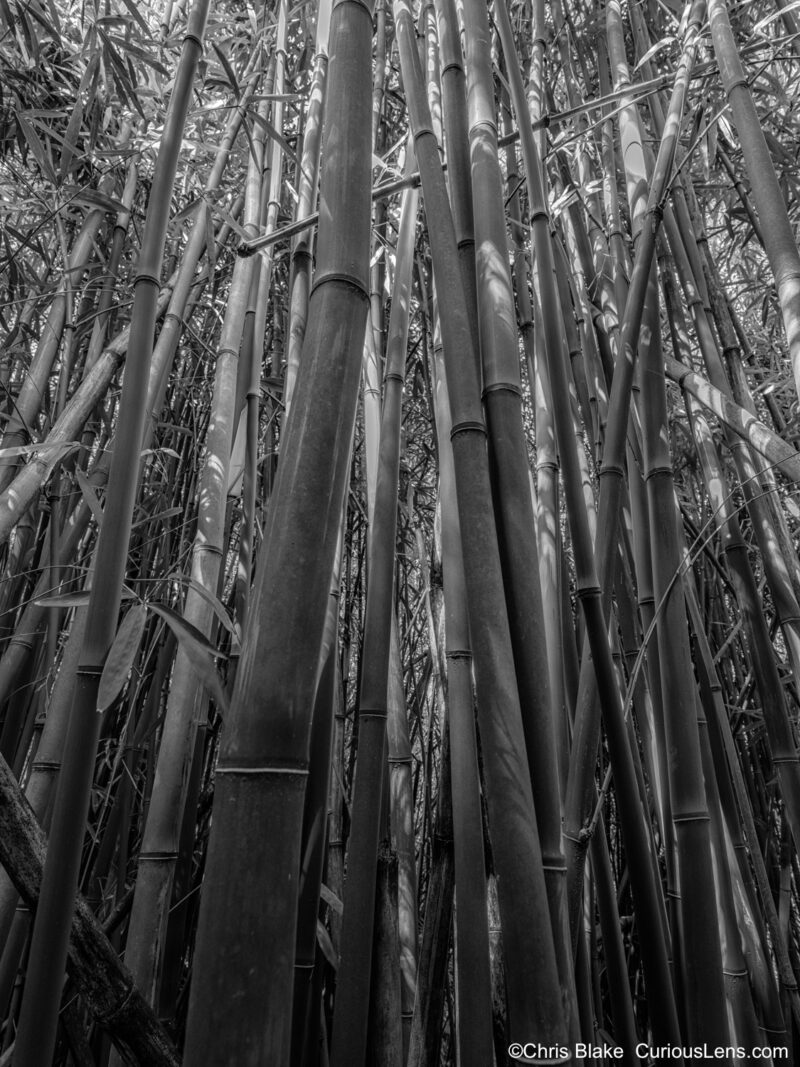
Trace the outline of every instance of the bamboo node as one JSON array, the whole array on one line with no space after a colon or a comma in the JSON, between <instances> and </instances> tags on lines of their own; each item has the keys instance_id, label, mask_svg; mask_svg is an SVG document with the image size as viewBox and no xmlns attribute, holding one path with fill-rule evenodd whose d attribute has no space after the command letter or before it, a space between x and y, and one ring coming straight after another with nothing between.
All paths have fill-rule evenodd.
<instances>
[{"instance_id":1,"label":"bamboo node","mask_svg":"<svg viewBox=\"0 0 800 1067\"><path fill-rule=\"evenodd\" d=\"M309 772L307 768L272 766L249 767L236 765L234 766L227 765L223 766L218 765L215 772L217 774L225 773L251 775L258 775L279 774L294 775L307 777Z\"/></svg>"},{"instance_id":2,"label":"bamboo node","mask_svg":"<svg viewBox=\"0 0 800 1067\"><path fill-rule=\"evenodd\" d=\"M332 282L342 282L349 285L358 291L368 300L369 298L369 291L366 283L360 278L355 275L348 272L337 272L332 271L324 273L315 279L311 287L309 294L309 299L316 289L324 284ZM361 4L361 0L341 0L341 2L351 2Z\"/></svg>"},{"instance_id":3,"label":"bamboo node","mask_svg":"<svg viewBox=\"0 0 800 1067\"><path fill-rule=\"evenodd\" d=\"M334 0L331 10L332 13L334 11L339 7L346 3L352 3L364 9L367 13L372 21L373 17L373 5L367 2L367 0Z\"/></svg>"},{"instance_id":4,"label":"bamboo node","mask_svg":"<svg viewBox=\"0 0 800 1067\"><path fill-rule=\"evenodd\" d=\"M466 420L452 426L450 434L450 440L453 441L456 435L463 432L474 431L478 431L486 436L486 428L483 422Z\"/></svg>"},{"instance_id":5,"label":"bamboo node","mask_svg":"<svg viewBox=\"0 0 800 1067\"><path fill-rule=\"evenodd\" d=\"M485 385L482 392L483 397L490 393L498 391L507 391L519 396L523 395L519 383L500 381Z\"/></svg>"},{"instance_id":6,"label":"bamboo node","mask_svg":"<svg viewBox=\"0 0 800 1067\"><path fill-rule=\"evenodd\" d=\"M703 811L701 810L678 815L673 814L672 819L674 823L706 822L711 821L707 810Z\"/></svg>"}]
</instances>

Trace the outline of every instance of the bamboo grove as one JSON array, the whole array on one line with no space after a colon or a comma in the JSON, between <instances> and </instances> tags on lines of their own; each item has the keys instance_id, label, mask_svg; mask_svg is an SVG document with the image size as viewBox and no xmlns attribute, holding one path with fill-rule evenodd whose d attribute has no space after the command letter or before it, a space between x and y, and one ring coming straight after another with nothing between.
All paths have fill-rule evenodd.
<instances>
[{"instance_id":1,"label":"bamboo grove","mask_svg":"<svg viewBox=\"0 0 800 1067\"><path fill-rule=\"evenodd\" d=\"M154 6L123 0L0 0L0 1064L4 1067L498 1067L510 1063L678 1063L717 1058L792 1064L800 1050L800 400L800 15L790 0L271 0L172 0Z\"/></svg>"}]
</instances>

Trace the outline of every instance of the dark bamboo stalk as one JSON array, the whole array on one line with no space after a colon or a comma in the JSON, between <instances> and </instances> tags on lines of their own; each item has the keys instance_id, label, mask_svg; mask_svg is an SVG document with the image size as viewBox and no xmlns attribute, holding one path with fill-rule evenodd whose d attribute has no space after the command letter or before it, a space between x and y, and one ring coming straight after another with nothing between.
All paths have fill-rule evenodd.
<instances>
[{"instance_id":1,"label":"dark bamboo stalk","mask_svg":"<svg viewBox=\"0 0 800 1067\"><path fill-rule=\"evenodd\" d=\"M214 812L200 913L184 1062L188 1065L235 1059L241 1065L284 1062L289 1052L300 842L309 751L309 729L352 439L368 293L370 146L370 97L371 5L340 0L332 11L326 131L323 136L320 228L316 272L299 375L272 499L269 530L256 580L231 709L226 721L216 778ZM253 833L266 843L256 854L250 846ZM262 900L272 901L265 916Z\"/></svg>"}]
</instances>

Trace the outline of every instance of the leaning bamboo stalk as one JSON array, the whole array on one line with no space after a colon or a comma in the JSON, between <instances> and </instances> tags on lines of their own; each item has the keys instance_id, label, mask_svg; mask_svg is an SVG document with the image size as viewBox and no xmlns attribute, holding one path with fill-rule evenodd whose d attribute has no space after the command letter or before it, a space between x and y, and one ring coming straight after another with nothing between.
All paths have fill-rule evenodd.
<instances>
[{"instance_id":1,"label":"leaning bamboo stalk","mask_svg":"<svg viewBox=\"0 0 800 1067\"><path fill-rule=\"evenodd\" d=\"M701 684L707 684L711 692L713 713L708 721L711 745L720 750L719 754L726 764L735 801L735 807L727 810L726 815L730 832L744 838L748 852L740 855L740 867L749 875L751 864L766 926L770 933L778 978L790 1006L791 1015L796 1025L800 1019L800 1001L796 979L790 962L787 941L779 927L777 912L771 890L754 818L753 809L725 707L718 674L714 669L713 657L706 635L701 626L696 626L695 633L700 654L699 673ZM696 620L697 616L696 598L688 597L688 606ZM718 782L723 781L722 775L718 774Z\"/></svg>"},{"instance_id":2,"label":"leaning bamboo stalk","mask_svg":"<svg viewBox=\"0 0 800 1067\"><path fill-rule=\"evenodd\" d=\"M455 952L458 1046L462 1067L480 1067L492 1061L491 984L489 966L489 934L487 922L487 896L471 674L471 652L468 627L463 564L450 433L451 419L440 343L434 347L434 370L437 436L439 441L440 492L447 671L447 703L450 741L454 863L457 900L455 931Z\"/></svg>"},{"instance_id":3,"label":"leaning bamboo stalk","mask_svg":"<svg viewBox=\"0 0 800 1067\"><path fill-rule=\"evenodd\" d=\"M533 136L525 118L527 106L515 86L515 62L508 62L513 100L517 112L530 199L534 249L539 265L546 359L551 379L556 437L561 461L577 575L578 595L584 616L601 702L617 792L620 796L619 811L636 901L642 917L639 932L653 1013L653 1026L668 1040L675 1040L679 1033L671 979L668 968L649 834L639 806L639 795L606 628L600 585L597 577L568 402L569 392L561 351L561 327L549 225L549 213L543 187L541 165ZM514 56L513 41L507 26L502 41L507 55ZM604 556L598 551L604 583L608 581L610 561L603 568ZM586 766L594 768L596 745ZM598 527L601 537L607 533L600 520ZM623 426L627 425L627 405L624 410Z\"/></svg>"},{"instance_id":4,"label":"leaning bamboo stalk","mask_svg":"<svg viewBox=\"0 0 800 1067\"><path fill-rule=\"evenodd\" d=\"M651 344L642 353L641 407L643 430L643 451L651 537L651 559L654 593L659 606L657 632L661 672L667 764L678 864L681 959L687 1035L690 1040L724 1045L729 1038L711 850L708 807L702 769L695 702L697 698L693 676L683 589L671 580L681 563L673 475L668 445L667 408L656 296L650 299L644 326L651 331Z\"/></svg>"},{"instance_id":5,"label":"leaning bamboo stalk","mask_svg":"<svg viewBox=\"0 0 800 1067\"><path fill-rule=\"evenodd\" d=\"M433 823L431 864L420 948L417 988L411 1031L407 1067L426 1067L436 1061L440 1045L441 1023L445 994L454 898L453 817L450 770L449 731L445 720L441 746L441 775L436 814Z\"/></svg>"},{"instance_id":6,"label":"leaning bamboo stalk","mask_svg":"<svg viewBox=\"0 0 800 1067\"><path fill-rule=\"evenodd\" d=\"M508 1032L535 1036L548 1043L563 1043L565 1033L552 931L526 917L546 911L546 895L529 776L525 759L519 698L515 677L491 500L478 377L454 229L416 45L413 19L408 4L398 0L394 8L402 75L421 177L430 238L453 426L451 430L473 652L493 854L501 879L500 905L505 936L506 965L512 997Z\"/></svg>"},{"instance_id":7,"label":"leaning bamboo stalk","mask_svg":"<svg viewBox=\"0 0 800 1067\"><path fill-rule=\"evenodd\" d=\"M71 924L68 967L85 1001L100 1025L107 1028L131 1065L147 1063L157 1067L177 1067L179 1060L169 1039L133 983L85 902L79 898ZM5 762L0 760L0 862L12 875L17 890L31 909L37 909L47 846L45 836Z\"/></svg>"},{"instance_id":8,"label":"leaning bamboo stalk","mask_svg":"<svg viewBox=\"0 0 800 1067\"><path fill-rule=\"evenodd\" d=\"M64 270L64 278L54 299L35 354L27 371L0 444L3 449L24 445L30 438L32 428L43 399L49 377L60 347L69 304L70 292L79 281L94 251L94 242L106 212L98 209L88 214L74 243ZM0 491L5 490L13 478L18 459L3 458L0 462Z\"/></svg>"},{"instance_id":9,"label":"leaning bamboo stalk","mask_svg":"<svg viewBox=\"0 0 800 1067\"><path fill-rule=\"evenodd\" d=\"M698 214L689 188L692 218L688 225L678 216L676 220L682 241L670 236L670 242L677 250L676 260L687 301L691 307L702 354L711 383L739 404L753 417L756 413L755 404L744 374L739 344L731 314L723 293L702 225L697 223ZM797 597L800 590L799 569L778 493L773 465L726 430L726 434L734 459L763 561L773 600L796 676L800 662L800 612ZM702 246L701 277L692 282L692 267L687 268L680 244ZM709 322L713 314L720 346L715 343Z\"/></svg>"},{"instance_id":10,"label":"leaning bamboo stalk","mask_svg":"<svg viewBox=\"0 0 800 1067\"><path fill-rule=\"evenodd\" d=\"M147 407L152 431L155 412L161 408L168 375L183 326L185 310L190 293L199 291L204 280L202 276L195 280L195 271L206 242L205 220L202 214L196 221L179 269L163 288L159 297L157 315L165 320L154 349L148 391ZM38 599L55 591L48 573L43 572L0 661L0 704L4 701L34 649L38 635L45 623L46 607L37 603ZM70 561L92 517L92 513L85 500L81 500L62 532L58 566L63 566ZM83 395L79 388L61 416L59 439L72 440L78 438L86 421L85 408L90 398ZM93 404L99 402L107 389L115 369L125 358L130 332L130 326L124 328L106 350L117 357L113 370L103 371L90 391ZM19 490L19 500L14 510L16 515L30 495L45 483L50 474L50 464L40 464L28 475L23 469L13 484ZM255 83L251 82L243 93L241 104L234 115L219 151L216 164L208 183L210 188L215 174L221 175L236 130L240 127L245 101L254 93ZM106 484L114 438L89 473L89 479L95 487ZM222 246L229 228L224 222L217 231L218 244ZM149 439L149 430L142 441L145 448ZM231 211L236 216L237 208L235 204Z\"/></svg>"},{"instance_id":11,"label":"leaning bamboo stalk","mask_svg":"<svg viewBox=\"0 0 800 1067\"><path fill-rule=\"evenodd\" d=\"M47 817L54 783L57 777L65 739L70 707L74 685L68 677L70 670L73 675L78 663L80 643L85 627L85 609L79 609L71 626L75 633L75 639L66 643L59 670L49 698L45 724L30 775L25 785L25 796L35 815L46 832L48 828ZM0 935L10 928L17 899L10 874L4 871L0 875Z\"/></svg>"},{"instance_id":12,"label":"leaning bamboo stalk","mask_svg":"<svg viewBox=\"0 0 800 1067\"><path fill-rule=\"evenodd\" d=\"M417 923L417 878L414 829L413 758L409 735L408 713L404 691L396 616L393 620L387 717L387 750L389 765L389 794L392 844L398 857L398 927L401 980L401 1015L404 1064L407 1060L416 991L416 978L419 953Z\"/></svg>"},{"instance_id":13,"label":"leaning bamboo stalk","mask_svg":"<svg viewBox=\"0 0 800 1067\"><path fill-rule=\"evenodd\" d=\"M442 111L448 172L448 185L468 310L473 324L473 334L477 337L477 292L473 208L469 177L470 173L466 89L466 81L455 0L435 0L440 51Z\"/></svg>"},{"instance_id":14,"label":"leaning bamboo stalk","mask_svg":"<svg viewBox=\"0 0 800 1067\"><path fill-rule=\"evenodd\" d=\"M322 645L320 673L314 702L309 755L309 778L305 800L302 833L302 854L294 966L294 993L292 1009L292 1036L291 1063L304 1067L313 1058L314 1038L318 1028L318 1000L322 978L317 933L321 887L328 834L326 811L332 777L339 773L332 768L332 741L341 698L338 632L342 552L343 522L336 556ZM328 887L341 899L341 885L329 885L336 880L327 874Z\"/></svg>"},{"instance_id":15,"label":"leaning bamboo stalk","mask_svg":"<svg viewBox=\"0 0 800 1067\"><path fill-rule=\"evenodd\" d=\"M414 822L413 762L409 731L409 718L404 688L400 644L396 611L392 611L392 620L387 707L387 754L389 765L389 802L391 841L398 858L398 930L400 950L403 1063L407 1060L416 989L418 946L416 907L418 892ZM415 228L419 197L414 194L408 208L401 209L401 229L398 235L397 256L403 246L402 223L407 211L414 214ZM406 266L396 258L394 287L399 299L403 299L403 282L410 284L410 278L404 279L399 268ZM399 339L395 338L396 327L390 315L386 360ZM410 320L410 291L405 296L406 312ZM413 264L413 248L408 251L409 273ZM428 625L432 641L436 640L432 619ZM414 160L413 151L409 148L407 163ZM402 342L407 349L407 331Z\"/></svg>"},{"instance_id":16,"label":"leaning bamboo stalk","mask_svg":"<svg viewBox=\"0 0 800 1067\"><path fill-rule=\"evenodd\" d=\"M677 360L666 355L664 359L667 377L719 418L721 422L754 448L772 465L793 482L800 482L800 455L796 450L749 411L738 405L701 375Z\"/></svg>"},{"instance_id":17,"label":"leaning bamboo stalk","mask_svg":"<svg viewBox=\"0 0 800 1067\"><path fill-rule=\"evenodd\" d=\"M775 171L745 72L736 45L725 0L709 0L708 7L712 39L723 85L731 110L749 178L753 199L764 237L764 246L774 277L796 389L800 394L800 256L782 192Z\"/></svg>"},{"instance_id":18,"label":"leaning bamboo stalk","mask_svg":"<svg viewBox=\"0 0 800 1067\"><path fill-rule=\"evenodd\" d=\"M309 218L316 206L320 158L319 153L325 106L328 66L328 41L330 14L330 5L327 1L320 4L317 14L316 49L309 101L305 121L296 213L296 222ZM287 344L284 404L288 410L294 390L307 322L309 288L311 283L312 235L307 229L292 242L290 289L289 333ZM260 332L256 329L256 342Z\"/></svg>"},{"instance_id":19,"label":"leaning bamboo stalk","mask_svg":"<svg viewBox=\"0 0 800 1067\"><path fill-rule=\"evenodd\" d=\"M309 302L309 317L297 385L272 498L269 531L259 566L231 707L227 716L215 781L214 814L201 902L187 1030L186 1065L235 1060L239 1064L283 1063L288 1057L301 829L308 760L310 718L347 477L368 295L370 175L370 97L371 5L338 0L331 15L327 123L323 138L320 225L316 275ZM264 843L255 854L250 844L253 833ZM259 714L264 703L270 707L270 716Z\"/></svg>"},{"instance_id":20,"label":"leaning bamboo stalk","mask_svg":"<svg viewBox=\"0 0 800 1067\"><path fill-rule=\"evenodd\" d=\"M566 870L561 843L561 813L555 719L550 689L529 466L523 427L518 342L508 259L502 179L498 155L488 14L484 4L470 0L464 4L470 154L475 228L479 329L484 398L492 468L494 499L504 585L530 773L555 950L563 996L569 1013L571 1038L578 1038L572 963L566 935L565 884ZM496 14L501 28L508 16L504 5L498 5ZM522 96L521 74L516 87Z\"/></svg>"},{"instance_id":21,"label":"leaning bamboo stalk","mask_svg":"<svg viewBox=\"0 0 800 1067\"><path fill-rule=\"evenodd\" d=\"M363 657L358 709L358 743L344 899L341 960L338 975L331 1054L333 1067L347 1063L357 1067L366 1061L373 925L367 918L375 909L375 885L382 805L378 802L386 773L386 728L391 639L392 598L397 517L401 420L418 197L416 190L406 190L400 223L392 304L388 329L377 477L369 545Z\"/></svg>"},{"instance_id":22,"label":"leaning bamboo stalk","mask_svg":"<svg viewBox=\"0 0 800 1067\"><path fill-rule=\"evenodd\" d=\"M634 367L662 203L668 187L685 98L698 44L702 4L694 3L685 33L680 63L676 73L666 131L661 140L649 192L637 110L628 96L620 113L620 133L635 247L634 266L620 329L619 352L612 385L600 475L597 558L599 576L604 595L609 596L612 560L616 550L618 524L624 488L624 463L626 439L628 435L630 397L634 379ZM576 719L572 764L568 784L566 819L568 835L573 838L584 817L591 788L599 736L599 721L587 694L579 699L579 707L587 710ZM619 2L610 0L606 8L608 40L616 90L629 84ZM574 847L568 851L568 894L574 902L580 891L582 856ZM580 685L585 694L588 677ZM573 925L575 912L573 904L570 914ZM645 217L653 222L646 226Z\"/></svg>"},{"instance_id":23,"label":"leaning bamboo stalk","mask_svg":"<svg viewBox=\"0 0 800 1067\"><path fill-rule=\"evenodd\" d=\"M145 436L142 447L146 447L157 413L162 407L168 377L183 327L187 303L192 292L198 292L203 279L195 279L196 269L206 245L208 203L204 200L200 205L180 266L160 292L156 317L165 319L154 348L149 380L147 405L150 429ZM36 603L37 598L53 591L49 576L44 572L0 661L0 704L13 685L35 645L35 636L40 629L47 609ZM80 386L51 433L60 428L56 443L78 439L88 416L85 407L100 401L107 389L116 368L125 359L131 328L127 325L107 347L106 351L117 356L116 362L98 374L92 385ZM245 112L257 86L257 78L251 75L229 120L205 188L207 194L218 187ZM13 526L21 512L50 475L50 463L32 463L21 472L13 484L17 499L8 502L14 513L8 521ZM66 536L60 548L59 567L69 561L92 516L85 500L81 502L66 526ZM103 452L90 475L90 480L106 483L113 439L108 450ZM217 244L221 247L226 239L228 224L223 222L217 231ZM235 203L230 212L236 217L238 209ZM0 511L0 531L5 529ZM91 377L94 365L83 380ZM0 496L0 509L6 498Z\"/></svg>"},{"instance_id":24,"label":"leaning bamboo stalk","mask_svg":"<svg viewBox=\"0 0 800 1067\"><path fill-rule=\"evenodd\" d=\"M723 491L725 484L722 467L705 420L693 411L693 431L698 440L698 449L713 510L714 521L722 536L722 553L731 575L752 657L772 759L775 766L793 836L798 836L798 800L800 796L800 764L791 726L789 714L761 601L737 517Z\"/></svg>"},{"instance_id":25,"label":"leaning bamboo stalk","mask_svg":"<svg viewBox=\"0 0 800 1067\"><path fill-rule=\"evenodd\" d=\"M105 274L105 284L100 294L96 317L86 355L85 370L89 370L103 350L109 327L113 322L113 299L125 240L129 227L132 207L138 184L140 159L137 153L130 162L121 199L122 208L117 213L113 229L112 245Z\"/></svg>"},{"instance_id":26,"label":"leaning bamboo stalk","mask_svg":"<svg viewBox=\"0 0 800 1067\"><path fill-rule=\"evenodd\" d=\"M32 458L18 474L0 497L0 545L7 542L15 526L51 475L55 457L66 454L69 443L77 440L88 418L107 391L113 377L128 352L132 328L127 325L107 348L84 378ZM159 293L155 314L160 317L168 306L173 278Z\"/></svg>"},{"instance_id":27,"label":"leaning bamboo stalk","mask_svg":"<svg viewBox=\"0 0 800 1067\"><path fill-rule=\"evenodd\" d=\"M15 1050L15 1067L39 1067L50 1059L55 1046L58 1010L100 722L95 706L101 671L116 630L139 467L129 459L139 451L145 419L144 406L152 347L164 243L174 177L210 0L197 0L189 21L161 143L139 261L132 316L130 354L120 405L116 452L112 461L105 512L98 540L96 560L97 581L90 596L82 662L78 673L68 739L55 802L51 836L31 945L31 955Z\"/></svg>"}]
</instances>

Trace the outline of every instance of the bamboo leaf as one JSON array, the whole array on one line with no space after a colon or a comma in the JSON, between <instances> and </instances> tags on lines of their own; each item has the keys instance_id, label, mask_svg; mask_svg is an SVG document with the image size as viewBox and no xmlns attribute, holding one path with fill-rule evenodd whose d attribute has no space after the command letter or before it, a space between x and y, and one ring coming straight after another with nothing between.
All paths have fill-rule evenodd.
<instances>
[{"instance_id":1,"label":"bamboo leaf","mask_svg":"<svg viewBox=\"0 0 800 1067\"><path fill-rule=\"evenodd\" d=\"M105 210L117 213L126 209L122 202L104 194L98 190L88 188L77 191L71 198L74 203L83 203L91 207L99 207Z\"/></svg>"},{"instance_id":2,"label":"bamboo leaf","mask_svg":"<svg viewBox=\"0 0 800 1067\"><path fill-rule=\"evenodd\" d=\"M240 417L231 452L227 492L227 496L241 497L243 486L243 476L245 464L246 438L246 409Z\"/></svg>"},{"instance_id":3,"label":"bamboo leaf","mask_svg":"<svg viewBox=\"0 0 800 1067\"><path fill-rule=\"evenodd\" d=\"M262 116L257 113L252 113L250 116L253 121L261 125L266 131L269 137L276 141L292 163L296 164L297 160L294 152L286 140L278 130L267 120Z\"/></svg>"},{"instance_id":4,"label":"bamboo leaf","mask_svg":"<svg viewBox=\"0 0 800 1067\"><path fill-rule=\"evenodd\" d=\"M321 899L339 915L343 914L343 903L337 895L326 885L323 882L320 887L320 893Z\"/></svg>"},{"instance_id":5,"label":"bamboo leaf","mask_svg":"<svg viewBox=\"0 0 800 1067\"><path fill-rule=\"evenodd\" d=\"M78 150L77 142L83 116L83 106L79 96L73 108L65 134L60 159L59 170L62 181L68 174L72 161Z\"/></svg>"},{"instance_id":6,"label":"bamboo leaf","mask_svg":"<svg viewBox=\"0 0 800 1067\"><path fill-rule=\"evenodd\" d=\"M129 675L141 641L147 618L147 607L144 603L133 604L126 614L118 630L105 663L99 685L97 701L97 712L101 713L111 706L124 687Z\"/></svg>"},{"instance_id":7,"label":"bamboo leaf","mask_svg":"<svg viewBox=\"0 0 800 1067\"><path fill-rule=\"evenodd\" d=\"M219 599L192 577L175 572L169 578L190 587L211 606L216 616L225 629L232 635L236 636L236 629L228 613Z\"/></svg>"},{"instance_id":8,"label":"bamboo leaf","mask_svg":"<svg viewBox=\"0 0 800 1067\"><path fill-rule=\"evenodd\" d=\"M0 459L7 459L25 455L38 454L42 455L46 453L55 452L58 458L64 455L75 449L80 447L80 443L75 441L50 444L44 443L20 446L16 446L0 449Z\"/></svg>"},{"instance_id":9,"label":"bamboo leaf","mask_svg":"<svg viewBox=\"0 0 800 1067\"><path fill-rule=\"evenodd\" d=\"M123 2L133 18L138 24L147 38L152 38L152 34L146 22L140 13L136 5L130 0L123 0Z\"/></svg>"},{"instance_id":10,"label":"bamboo leaf","mask_svg":"<svg viewBox=\"0 0 800 1067\"><path fill-rule=\"evenodd\" d=\"M241 90L235 74L229 61L222 50L218 47L216 43L212 42L212 47L217 56L234 91L237 101L241 96Z\"/></svg>"},{"instance_id":11,"label":"bamboo leaf","mask_svg":"<svg viewBox=\"0 0 800 1067\"><path fill-rule=\"evenodd\" d=\"M85 473L79 469L75 469L75 477L82 495L99 527L103 519L103 510L98 498Z\"/></svg>"},{"instance_id":12,"label":"bamboo leaf","mask_svg":"<svg viewBox=\"0 0 800 1067\"><path fill-rule=\"evenodd\" d=\"M651 48L649 48L634 67L634 72L638 71L641 67L666 47L676 43L676 37L668 35L655 43Z\"/></svg>"},{"instance_id":13,"label":"bamboo leaf","mask_svg":"<svg viewBox=\"0 0 800 1067\"><path fill-rule=\"evenodd\" d=\"M177 638L181 648L196 671L200 680L214 700L224 715L228 712L229 702L224 690L221 678L214 664L214 658L224 658L225 654L218 649L195 627L166 605L149 602L148 607L162 618L169 626Z\"/></svg>"},{"instance_id":14,"label":"bamboo leaf","mask_svg":"<svg viewBox=\"0 0 800 1067\"><path fill-rule=\"evenodd\" d=\"M39 606L50 608L81 608L87 606L91 595L89 590L38 598L33 602ZM127 589L123 589L122 600L138 599L134 593Z\"/></svg>"},{"instance_id":15,"label":"bamboo leaf","mask_svg":"<svg viewBox=\"0 0 800 1067\"><path fill-rule=\"evenodd\" d=\"M328 962L334 970L338 970L339 960L328 932L320 920L317 920L317 940L320 947Z\"/></svg>"},{"instance_id":16,"label":"bamboo leaf","mask_svg":"<svg viewBox=\"0 0 800 1067\"><path fill-rule=\"evenodd\" d=\"M57 184L56 174L50 156L41 140L31 124L23 114L17 113L17 121L22 132L41 169L43 176L49 179L53 185Z\"/></svg>"}]
</instances>

